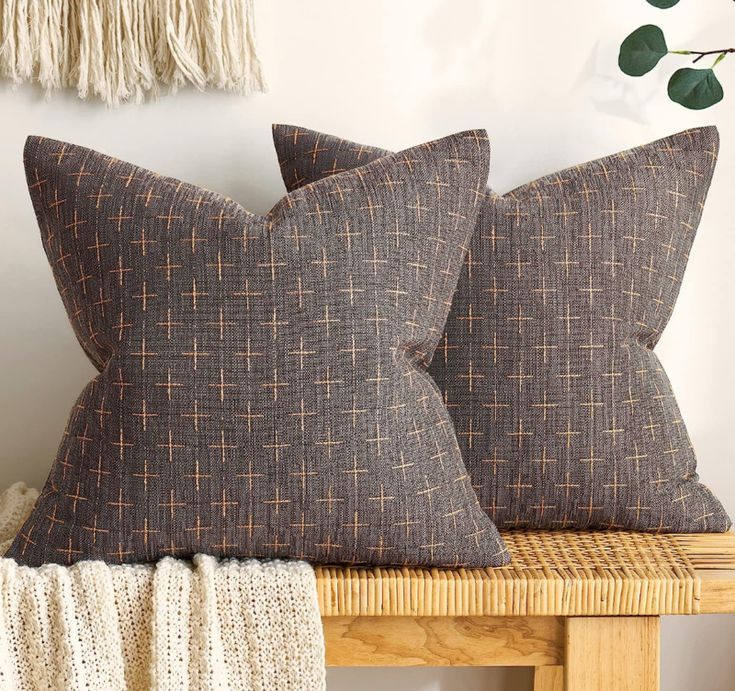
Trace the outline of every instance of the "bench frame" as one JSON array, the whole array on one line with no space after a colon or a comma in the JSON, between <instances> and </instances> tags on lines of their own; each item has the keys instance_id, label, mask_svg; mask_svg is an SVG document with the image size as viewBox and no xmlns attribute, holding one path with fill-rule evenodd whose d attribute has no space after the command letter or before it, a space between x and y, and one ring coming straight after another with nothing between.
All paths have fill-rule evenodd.
<instances>
[{"instance_id":1,"label":"bench frame","mask_svg":"<svg viewBox=\"0 0 735 691\"><path fill-rule=\"evenodd\" d=\"M659 688L659 617L330 617L324 619L327 664L331 666L379 666L390 667L413 666L534 666L534 691L589 691L596 689L651 691Z\"/></svg>"},{"instance_id":2,"label":"bench frame","mask_svg":"<svg viewBox=\"0 0 735 691\"><path fill-rule=\"evenodd\" d=\"M684 536L643 536L627 533L597 534L572 533L541 536L530 534L506 537L522 549L526 539L553 540L558 550L562 540L580 563L533 564L529 553L511 568L470 571L317 568L317 583L324 628L327 666L529 666L534 668L534 691L657 691L660 687L660 616L672 614L735 613L735 534ZM599 548L592 556L583 550L591 538ZM639 564L623 563L622 555L638 554ZM585 570L584 560L588 557L597 562ZM599 564L602 558L610 559L607 566Z\"/></svg>"}]
</instances>

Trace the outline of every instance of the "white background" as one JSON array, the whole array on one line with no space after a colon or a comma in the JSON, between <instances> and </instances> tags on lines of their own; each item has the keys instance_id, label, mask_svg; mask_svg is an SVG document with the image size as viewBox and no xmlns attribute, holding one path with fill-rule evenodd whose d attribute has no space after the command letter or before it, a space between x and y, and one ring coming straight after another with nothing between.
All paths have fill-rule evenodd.
<instances>
[{"instance_id":1,"label":"white background","mask_svg":"<svg viewBox=\"0 0 735 691\"><path fill-rule=\"evenodd\" d=\"M401 0L313 0L261 0L257 3L258 39L271 92L246 98L186 91L152 104L109 110L97 103L81 103L72 94L57 94L48 102L35 87L0 88L0 487L19 479L40 487L55 452L69 408L93 370L73 336L47 266L24 181L20 153L27 133L42 134L89 146L228 195L257 212L266 212L284 192L270 138L271 121L299 124L388 148L401 148L468 127L487 127L493 148L491 184L501 192L546 173L700 124L717 123L722 137L721 157L675 315L658 349L671 378L698 454L702 479L716 490L732 514L735 510L735 473L731 465L735 376L732 354L735 284L733 203L735 182L735 55L718 68L727 95L723 103L705 112L688 111L667 100L664 84L681 59L670 55L653 74L640 79L625 78L615 67L619 43L631 30L644 23L660 23L672 48L722 48L735 44L735 4L729 0L683 0L673 10L658 11L641 0ZM663 639L663 687L666 691L735 690L735 617L665 619ZM426 670L334 670L329 675L329 691L358 691L375 688L413 690L529 690L531 677L526 670Z\"/></svg>"}]
</instances>

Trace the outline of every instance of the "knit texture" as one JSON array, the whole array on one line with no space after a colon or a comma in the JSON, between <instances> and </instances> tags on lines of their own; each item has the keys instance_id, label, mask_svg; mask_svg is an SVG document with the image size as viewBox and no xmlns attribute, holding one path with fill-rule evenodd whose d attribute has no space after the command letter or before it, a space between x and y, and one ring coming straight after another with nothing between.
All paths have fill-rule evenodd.
<instances>
[{"instance_id":1,"label":"knit texture","mask_svg":"<svg viewBox=\"0 0 735 691\"><path fill-rule=\"evenodd\" d=\"M69 568L51 564L40 568L19 567L12 559L0 559L0 689L31 691L37 689L77 689L113 691L118 689L199 690L211 689L312 691L325 688L324 645L313 570L304 562L218 561L211 556L197 555L192 564L166 557L155 566L110 566L102 562L81 562ZM38 492L18 482L0 495L0 554L4 552L38 496Z\"/></svg>"}]
</instances>

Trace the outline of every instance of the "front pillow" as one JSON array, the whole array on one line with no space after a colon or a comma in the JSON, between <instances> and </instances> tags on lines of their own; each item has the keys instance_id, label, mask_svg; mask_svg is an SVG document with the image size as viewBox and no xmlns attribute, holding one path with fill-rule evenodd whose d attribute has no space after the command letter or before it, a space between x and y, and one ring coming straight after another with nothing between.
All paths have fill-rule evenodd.
<instances>
[{"instance_id":1,"label":"front pillow","mask_svg":"<svg viewBox=\"0 0 735 691\"><path fill-rule=\"evenodd\" d=\"M198 552L222 556L293 557L317 562L478 567L505 563L508 556L492 524L479 507L461 459L451 421L424 366L440 338L475 217L472 201L487 177L489 154L484 132L469 132L389 155L358 171L341 174L287 195L264 217L216 194L75 145L33 137L26 143L25 164L30 192L58 287L79 341L99 370L77 401L43 493L7 555L26 565L94 559L116 562L152 561L166 555L189 557Z\"/></svg>"},{"instance_id":2,"label":"front pillow","mask_svg":"<svg viewBox=\"0 0 735 691\"><path fill-rule=\"evenodd\" d=\"M719 502L697 479L695 456L665 372L653 350L672 312L715 164L719 142L715 128L695 129L542 178L501 197L487 189L474 200L480 211L442 342L430 368L453 417L464 458L482 505L500 527L579 528L616 528L678 532L725 531L731 523ZM340 170L353 169L388 153L301 128L276 126L273 133L285 183L291 190ZM415 204L428 207L423 196L444 188L439 179L425 186Z\"/></svg>"}]
</instances>

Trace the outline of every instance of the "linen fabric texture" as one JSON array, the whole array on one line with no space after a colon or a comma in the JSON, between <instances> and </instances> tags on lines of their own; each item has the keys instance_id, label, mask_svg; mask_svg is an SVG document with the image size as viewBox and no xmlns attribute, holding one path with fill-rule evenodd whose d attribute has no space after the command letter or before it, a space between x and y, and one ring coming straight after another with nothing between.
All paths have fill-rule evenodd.
<instances>
[{"instance_id":1,"label":"linen fabric texture","mask_svg":"<svg viewBox=\"0 0 735 691\"><path fill-rule=\"evenodd\" d=\"M430 367L454 421L465 461L482 506L500 528L610 528L674 532L724 532L731 523L721 504L698 479L694 452L668 379L653 350L672 313L715 165L719 141L715 127L702 127L549 175L500 196L487 189L472 202L480 211L441 344ZM285 184L292 190L340 171L354 169L384 155L386 151L298 127L274 126L274 138Z\"/></svg>"},{"instance_id":2,"label":"linen fabric texture","mask_svg":"<svg viewBox=\"0 0 735 691\"><path fill-rule=\"evenodd\" d=\"M100 372L80 394L41 497L7 554L25 565L95 559L111 562L148 562L167 555L185 558L201 552L216 556L287 557L322 563L480 567L507 562L505 547L473 493L441 395L424 369L441 335L476 214L473 201L488 175L489 149L484 132L465 132L409 149L287 194L263 217L222 196L72 144L31 136L24 151L28 183L47 255L78 340Z\"/></svg>"}]
</instances>

